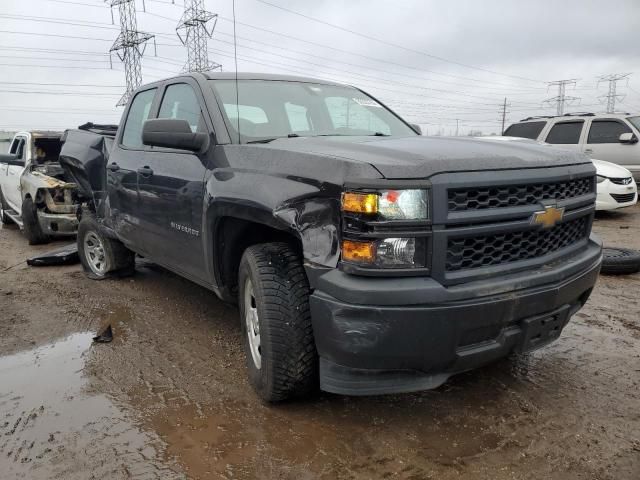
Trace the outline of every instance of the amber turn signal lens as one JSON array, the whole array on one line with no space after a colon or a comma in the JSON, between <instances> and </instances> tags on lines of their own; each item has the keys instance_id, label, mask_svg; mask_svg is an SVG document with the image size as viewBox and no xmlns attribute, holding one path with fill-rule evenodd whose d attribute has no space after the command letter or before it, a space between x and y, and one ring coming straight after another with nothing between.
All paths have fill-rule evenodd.
<instances>
[{"instance_id":1,"label":"amber turn signal lens","mask_svg":"<svg viewBox=\"0 0 640 480\"><path fill-rule=\"evenodd\" d=\"M378 194L373 194L361 193L345 192L342 196L342 210L346 212L358 213L373 214L378 212Z\"/></svg>"},{"instance_id":2,"label":"amber turn signal lens","mask_svg":"<svg viewBox=\"0 0 640 480\"><path fill-rule=\"evenodd\" d=\"M373 263L375 259L375 250L374 243L370 242L359 242L348 240L344 240L342 244L342 260L359 263Z\"/></svg>"}]
</instances>

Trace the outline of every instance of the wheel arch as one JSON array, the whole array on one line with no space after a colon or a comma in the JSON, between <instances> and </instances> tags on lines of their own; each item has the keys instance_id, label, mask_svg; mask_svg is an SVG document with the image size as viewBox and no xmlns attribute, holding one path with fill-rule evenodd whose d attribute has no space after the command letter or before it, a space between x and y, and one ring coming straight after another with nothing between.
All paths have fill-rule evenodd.
<instances>
[{"instance_id":1,"label":"wheel arch","mask_svg":"<svg viewBox=\"0 0 640 480\"><path fill-rule=\"evenodd\" d=\"M298 234L281 223L273 221L267 221L259 216L243 215L225 215L217 218L212 237L213 250L212 254L213 260L213 269L221 296L228 301L236 301L238 288L237 280L240 261L245 250L251 246L262 243L277 242L284 242L290 245L302 255L303 249L303 242Z\"/></svg>"}]
</instances>

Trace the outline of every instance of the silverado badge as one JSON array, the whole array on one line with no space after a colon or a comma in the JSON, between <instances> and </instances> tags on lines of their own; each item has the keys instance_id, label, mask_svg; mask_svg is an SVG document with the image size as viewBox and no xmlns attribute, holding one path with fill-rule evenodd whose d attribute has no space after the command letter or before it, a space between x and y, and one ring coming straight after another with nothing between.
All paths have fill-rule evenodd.
<instances>
[{"instance_id":1,"label":"silverado badge","mask_svg":"<svg viewBox=\"0 0 640 480\"><path fill-rule=\"evenodd\" d=\"M532 215L531 224L538 225L546 229L551 228L561 221L564 215L564 207L560 208L555 207L551 206L547 206L544 211L536 212Z\"/></svg>"}]
</instances>

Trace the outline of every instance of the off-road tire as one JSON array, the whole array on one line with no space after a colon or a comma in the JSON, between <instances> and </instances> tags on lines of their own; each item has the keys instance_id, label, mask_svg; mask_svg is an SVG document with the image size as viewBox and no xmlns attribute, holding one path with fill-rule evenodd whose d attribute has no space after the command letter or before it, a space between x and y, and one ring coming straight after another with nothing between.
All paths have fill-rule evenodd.
<instances>
[{"instance_id":1,"label":"off-road tire","mask_svg":"<svg viewBox=\"0 0 640 480\"><path fill-rule=\"evenodd\" d=\"M104 234L93 213L84 211L78 227L77 240L78 252L81 263L85 272L90 279L101 280L115 274L122 276L133 274L135 267L135 254L116 239L109 237ZM88 235L94 235L101 241L104 254L104 269L101 271L97 271L91 267L91 260L88 253L85 249L85 240Z\"/></svg>"},{"instance_id":2,"label":"off-road tire","mask_svg":"<svg viewBox=\"0 0 640 480\"><path fill-rule=\"evenodd\" d=\"M240 316L250 382L260 397L267 402L278 402L311 394L318 388L318 360L313 334L309 304L310 287L300 257L291 246L285 243L257 244L246 249L241 259L238 276ZM251 282L258 314L260 338L261 366L257 367L252 357L247 327L244 296L248 278Z\"/></svg>"},{"instance_id":3,"label":"off-road tire","mask_svg":"<svg viewBox=\"0 0 640 480\"><path fill-rule=\"evenodd\" d=\"M622 248L603 248L603 261L601 269L601 273L606 274L632 274L640 271L640 251Z\"/></svg>"},{"instance_id":4,"label":"off-road tire","mask_svg":"<svg viewBox=\"0 0 640 480\"><path fill-rule=\"evenodd\" d=\"M24 234L30 245L35 245L48 243L50 239L49 236L44 233L39 223L37 213L37 208L30 197L26 197L23 202L21 215L23 224Z\"/></svg>"},{"instance_id":5,"label":"off-road tire","mask_svg":"<svg viewBox=\"0 0 640 480\"><path fill-rule=\"evenodd\" d=\"M7 214L5 212L9 210L10 208L6 201L4 197L1 188L0 190L0 223L4 224L8 224L11 220Z\"/></svg>"}]
</instances>

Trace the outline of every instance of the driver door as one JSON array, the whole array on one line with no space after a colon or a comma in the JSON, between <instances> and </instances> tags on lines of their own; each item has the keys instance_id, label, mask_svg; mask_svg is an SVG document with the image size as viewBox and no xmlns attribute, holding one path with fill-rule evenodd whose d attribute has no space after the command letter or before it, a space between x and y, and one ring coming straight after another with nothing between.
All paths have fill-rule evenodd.
<instances>
[{"instance_id":1,"label":"driver door","mask_svg":"<svg viewBox=\"0 0 640 480\"><path fill-rule=\"evenodd\" d=\"M20 164L8 164L6 168L6 173L3 177L1 186L4 197L7 202L12 209L19 213L21 212L22 202L20 179L25 168L25 164L28 153L28 145L27 138L23 136L17 136L12 143L9 153L16 155L16 161Z\"/></svg>"}]
</instances>

